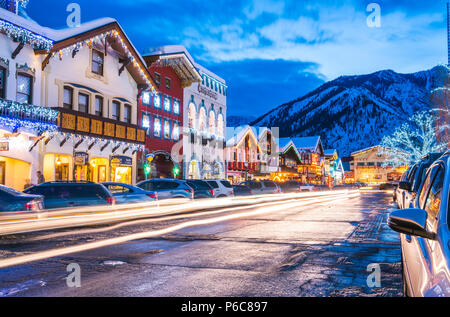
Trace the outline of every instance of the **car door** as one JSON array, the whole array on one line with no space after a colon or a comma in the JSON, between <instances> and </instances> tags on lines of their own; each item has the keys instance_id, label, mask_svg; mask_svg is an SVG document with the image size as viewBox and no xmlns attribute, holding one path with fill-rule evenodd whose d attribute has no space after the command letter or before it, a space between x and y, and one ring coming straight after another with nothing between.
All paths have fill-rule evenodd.
<instances>
[{"instance_id":1,"label":"car door","mask_svg":"<svg viewBox=\"0 0 450 317\"><path fill-rule=\"evenodd\" d=\"M430 277L431 267L431 255L427 239L419 237L406 235L401 235L402 250L405 264L406 277L412 293L409 295L416 296L423 296L422 291ZM437 165L430 169L427 175L419 194L419 204L420 208L424 209L429 197L429 194L434 183L436 176L440 171L441 166Z\"/></svg>"},{"instance_id":2,"label":"car door","mask_svg":"<svg viewBox=\"0 0 450 317\"><path fill-rule=\"evenodd\" d=\"M126 187L125 187L121 185L111 184L107 186L108 189L113 195L116 199L116 204L124 204L129 202L130 196L129 198L130 192L130 190Z\"/></svg>"}]
</instances>

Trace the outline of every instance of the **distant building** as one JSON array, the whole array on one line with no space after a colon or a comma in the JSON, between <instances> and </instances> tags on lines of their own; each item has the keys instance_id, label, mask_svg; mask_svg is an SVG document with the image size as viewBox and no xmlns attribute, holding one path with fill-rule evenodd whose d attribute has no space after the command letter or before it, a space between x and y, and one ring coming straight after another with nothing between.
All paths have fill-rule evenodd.
<instances>
[{"instance_id":1,"label":"distant building","mask_svg":"<svg viewBox=\"0 0 450 317\"><path fill-rule=\"evenodd\" d=\"M333 185L342 184L344 177L344 170L341 159L339 158L337 150L333 149L328 149L324 151L324 156L325 160L324 167L325 175L328 185Z\"/></svg>"},{"instance_id":2,"label":"distant building","mask_svg":"<svg viewBox=\"0 0 450 317\"><path fill-rule=\"evenodd\" d=\"M324 159L325 155L324 150L320 136L314 136L312 137L292 138L292 140L295 145L297 150L300 154L301 158L301 162L298 171L301 176L302 182L307 183L321 184L325 183L325 176Z\"/></svg>"},{"instance_id":3,"label":"distant building","mask_svg":"<svg viewBox=\"0 0 450 317\"><path fill-rule=\"evenodd\" d=\"M404 166L396 167L394 163L389 161L389 159L384 155L380 154L380 150L381 146L376 146L358 151L351 154L354 160L354 177L355 181L371 184L379 184L399 180L408 167Z\"/></svg>"}]
</instances>

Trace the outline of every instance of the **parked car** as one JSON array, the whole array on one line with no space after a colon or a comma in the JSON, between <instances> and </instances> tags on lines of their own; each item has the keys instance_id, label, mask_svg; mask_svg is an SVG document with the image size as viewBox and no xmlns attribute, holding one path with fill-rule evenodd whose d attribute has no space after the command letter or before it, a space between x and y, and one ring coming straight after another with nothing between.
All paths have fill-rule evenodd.
<instances>
[{"instance_id":1,"label":"parked car","mask_svg":"<svg viewBox=\"0 0 450 317\"><path fill-rule=\"evenodd\" d=\"M248 186L242 185L233 185L234 195L235 196L249 196L253 195L253 191Z\"/></svg>"},{"instance_id":2,"label":"parked car","mask_svg":"<svg viewBox=\"0 0 450 317\"><path fill-rule=\"evenodd\" d=\"M153 179L141 182L136 186L146 191L153 192L157 193L158 200L162 200L176 198L183 198L192 199L195 197L193 196L194 192L193 189L187 185L185 181L174 179Z\"/></svg>"},{"instance_id":3,"label":"parked car","mask_svg":"<svg viewBox=\"0 0 450 317\"><path fill-rule=\"evenodd\" d=\"M319 190L317 189L315 185L306 183L302 183L302 184L300 188L302 192L311 192Z\"/></svg>"},{"instance_id":4,"label":"parked car","mask_svg":"<svg viewBox=\"0 0 450 317\"><path fill-rule=\"evenodd\" d=\"M281 190L275 182L266 180L267 181L260 181L262 182L254 181L250 181L242 182L238 185L242 185L247 186L253 191L253 193L257 195L262 194L274 194L281 193Z\"/></svg>"},{"instance_id":5,"label":"parked car","mask_svg":"<svg viewBox=\"0 0 450 317\"><path fill-rule=\"evenodd\" d=\"M232 185L226 180L206 180L206 181L214 190L214 197L219 198L229 197L233 197L234 193Z\"/></svg>"},{"instance_id":6,"label":"parked car","mask_svg":"<svg viewBox=\"0 0 450 317\"><path fill-rule=\"evenodd\" d=\"M400 182L398 186L399 190L398 191L398 203L401 209L413 207L413 202L423 182L425 174L427 170L435 160L439 158L444 153L432 153L423 157L421 161L413 166L408 176L407 181Z\"/></svg>"},{"instance_id":7,"label":"parked car","mask_svg":"<svg viewBox=\"0 0 450 317\"><path fill-rule=\"evenodd\" d=\"M186 183L189 186L194 190L194 199L201 199L214 198L215 196L215 192L212 186L208 184L209 183L203 180L187 180Z\"/></svg>"},{"instance_id":8,"label":"parked car","mask_svg":"<svg viewBox=\"0 0 450 317\"><path fill-rule=\"evenodd\" d=\"M317 189L317 187L313 185L307 184L302 184L301 182L297 181L288 181L286 182L281 184L281 188L284 193L288 193L305 192L313 191Z\"/></svg>"},{"instance_id":9,"label":"parked car","mask_svg":"<svg viewBox=\"0 0 450 317\"><path fill-rule=\"evenodd\" d=\"M395 190L398 185L398 182L387 182L389 183L384 183L379 185L379 190Z\"/></svg>"},{"instance_id":10,"label":"parked car","mask_svg":"<svg viewBox=\"0 0 450 317\"><path fill-rule=\"evenodd\" d=\"M116 199L116 204L139 203L156 201L158 198L157 193L153 191L146 191L141 188L127 184L119 183L108 182L106 183L102 183L114 196Z\"/></svg>"},{"instance_id":11,"label":"parked car","mask_svg":"<svg viewBox=\"0 0 450 317\"><path fill-rule=\"evenodd\" d=\"M411 167L409 167L408 170L403 173L394 191L393 196L393 200L396 204L397 202L398 207L401 208L399 202L397 201L398 197L401 197L402 195L402 189L399 188L400 181L401 182L403 182L407 180L410 172L411 171Z\"/></svg>"},{"instance_id":12,"label":"parked car","mask_svg":"<svg viewBox=\"0 0 450 317\"><path fill-rule=\"evenodd\" d=\"M36 195L40 195L44 197L44 204L46 209L50 209L74 207L88 206L109 205L113 205L116 203L116 199L103 185L90 182L48 182L28 188L24 192L28 194Z\"/></svg>"},{"instance_id":13,"label":"parked car","mask_svg":"<svg viewBox=\"0 0 450 317\"><path fill-rule=\"evenodd\" d=\"M37 195L32 195L19 192L11 188L1 185L0 186L0 212L6 212L29 211L38 211L44 209L43 196Z\"/></svg>"},{"instance_id":14,"label":"parked car","mask_svg":"<svg viewBox=\"0 0 450 317\"><path fill-rule=\"evenodd\" d=\"M449 221L450 183L450 152L447 152L444 156L435 161L427 171L422 185L416 198L416 208L397 210L391 213L388 220L389 227L401 234L401 248L403 272L403 287L405 296L419 297L424 296L437 297L450 296L450 238Z\"/></svg>"}]
</instances>

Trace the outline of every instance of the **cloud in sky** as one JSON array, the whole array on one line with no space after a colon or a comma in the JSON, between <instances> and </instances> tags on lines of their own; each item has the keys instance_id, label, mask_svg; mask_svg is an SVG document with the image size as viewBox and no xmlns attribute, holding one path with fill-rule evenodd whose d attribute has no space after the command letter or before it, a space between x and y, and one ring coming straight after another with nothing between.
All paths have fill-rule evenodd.
<instances>
[{"instance_id":1,"label":"cloud in sky","mask_svg":"<svg viewBox=\"0 0 450 317\"><path fill-rule=\"evenodd\" d=\"M446 62L445 1L401 0L235 0L217 0L213 1L197 0L137 0L133 1L105 0L90 1L78 0L82 8L82 18L83 22L110 15L118 20L137 47L142 51L152 47L170 44L184 44L197 61L216 72L230 84L229 104L231 113L246 110L251 114L257 109L263 112L308 92L322 82L343 75L363 74L385 69L392 69L399 72L413 72L432 67L441 62ZM67 16L65 9L70 0L30 0L28 12L32 18L44 25L52 27L63 27ZM366 23L367 16L366 7L372 1L381 5L382 28L369 28ZM275 87L270 98L264 95L265 87ZM292 85L284 78L294 78L297 85ZM241 75L242 71L252 73ZM274 83L275 77L280 83Z\"/></svg>"}]
</instances>

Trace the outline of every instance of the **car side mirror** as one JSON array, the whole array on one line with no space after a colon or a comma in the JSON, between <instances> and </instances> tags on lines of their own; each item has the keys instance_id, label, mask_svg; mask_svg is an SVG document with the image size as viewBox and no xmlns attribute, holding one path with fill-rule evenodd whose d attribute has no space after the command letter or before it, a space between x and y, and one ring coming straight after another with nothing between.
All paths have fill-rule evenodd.
<instances>
[{"instance_id":1,"label":"car side mirror","mask_svg":"<svg viewBox=\"0 0 450 317\"><path fill-rule=\"evenodd\" d=\"M400 189L405 190L410 192L412 190L412 186L410 182L400 182L398 186Z\"/></svg>"},{"instance_id":2,"label":"car side mirror","mask_svg":"<svg viewBox=\"0 0 450 317\"><path fill-rule=\"evenodd\" d=\"M435 240L435 234L431 233L426 230L427 212L421 209L403 209L394 211L390 215L388 221L388 226L393 230L400 233L410 235L421 237L428 239Z\"/></svg>"}]
</instances>

